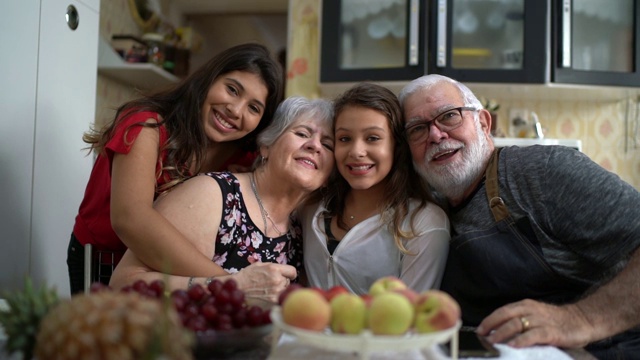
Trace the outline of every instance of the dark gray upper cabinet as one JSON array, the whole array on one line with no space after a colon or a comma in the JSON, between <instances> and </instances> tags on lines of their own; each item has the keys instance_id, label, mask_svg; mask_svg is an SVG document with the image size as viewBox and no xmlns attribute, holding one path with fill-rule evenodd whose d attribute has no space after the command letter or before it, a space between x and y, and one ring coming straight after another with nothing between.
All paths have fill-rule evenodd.
<instances>
[{"instance_id":1,"label":"dark gray upper cabinet","mask_svg":"<svg viewBox=\"0 0 640 360\"><path fill-rule=\"evenodd\" d=\"M464 82L481 83L608 85L617 86L640 86L640 13L637 0L599 1L595 0L373 0L365 2L354 0L323 0L321 51L321 83L366 81L407 81L427 73L440 73Z\"/></svg>"},{"instance_id":2,"label":"dark gray upper cabinet","mask_svg":"<svg viewBox=\"0 0 640 360\"><path fill-rule=\"evenodd\" d=\"M322 6L321 66L320 77L322 82L390 81L412 79L420 76L427 71L428 9L426 0L372 0L365 2L357 0L324 0Z\"/></svg>"},{"instance_id":3,"label":"dark gray upper cabinet","mask_svg":"<svg viewBox=\"0 0 640 360\"><path fill-rule=\"evenodd\" d=\"M595 1L591 0L563 0L554 2L553 23L554 34L553 53L553 82L561 83L611 85L640 87L640 12L638 0Z\"/></svg>"}]
</instances>

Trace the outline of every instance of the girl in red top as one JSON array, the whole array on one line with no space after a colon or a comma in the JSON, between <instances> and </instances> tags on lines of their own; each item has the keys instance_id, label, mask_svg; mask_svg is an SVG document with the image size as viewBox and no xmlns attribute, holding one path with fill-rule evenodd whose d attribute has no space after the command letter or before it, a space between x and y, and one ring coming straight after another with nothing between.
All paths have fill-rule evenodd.
<instances>
[{"instance_id":1,"label":"girl in red top","mask_svg":"<svg viewBox=\"0 0 640 360\"><path fill-rule=\"evenodd\" d=\"M128 247L147 265L156 269L165 269L177 275L208 276L226 273L191 244L175 227L152 207L157 196L191 176L200 172L225 170L231 164L250 165L256 135L271 122L273 114L283 96L282 69L264 46L256 44L244 44L230 48L214 57L176 87L126 103L117 110L114 120L100 131L92 131L85 134L84 140L98 154L76 220L69 246L67 261L72 295L84 289L84 245L91 243L95 250L114 252L115 263ZM100 281L108 283L108 277Z\"/></svg>"}]
</instances>

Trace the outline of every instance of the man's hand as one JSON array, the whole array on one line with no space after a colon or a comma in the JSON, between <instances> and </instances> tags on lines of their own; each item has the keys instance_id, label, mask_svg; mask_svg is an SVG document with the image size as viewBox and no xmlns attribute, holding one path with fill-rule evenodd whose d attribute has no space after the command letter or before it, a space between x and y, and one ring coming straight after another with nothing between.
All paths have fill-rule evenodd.
<instances>
[{"instance_id":1,"label":"man's hand","mask_svg":"<svg viewBox=\"0 0 640 360\"><path fill-rule=\"evenodd\" d=\"M577 306L571 304L560 306L547 304L527 299L515 303L509 304L498 309L482 321L477 330L480 335L485 335L490 342L495 343L505 342L509 345L517 348L526 347L538 344L546 344L564 348L578 348L583 347L592 341L593 327Z\"/></svg>"}]
</instances>

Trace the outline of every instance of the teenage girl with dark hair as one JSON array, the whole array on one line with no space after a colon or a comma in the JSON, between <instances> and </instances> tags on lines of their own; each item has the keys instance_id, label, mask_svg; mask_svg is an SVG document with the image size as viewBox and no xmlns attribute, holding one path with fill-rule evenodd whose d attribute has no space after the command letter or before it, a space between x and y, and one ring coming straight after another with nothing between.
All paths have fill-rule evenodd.
<instances>
[{"instance_id":1,"label":"teenage girl with dark hair","mask_svg":"<svg viewBox=\"0 0 640 360\"><path fill-rule=\"evenodd\" d=\"M193 246L175 227L152 207L157 196L199 172L224 170L231 164L250 165L253 159L249 154L255 150L254 137L271 122L274 113L283 96L283 80L281 68L264 46L256 44L242 44L228 49L213 58L177 86L124 104L117 110L114 120L100 131L89 131L83 138L98 155L92 171L70 240L67 259L72 293L82 292L84 281L84 245L91 243L95 250L113 252L116 263L128 247L148 266L181 275L210 276L219 274L223 271ZM108 283L109 278L100 280Z\"/></svg>"}]
</instances>

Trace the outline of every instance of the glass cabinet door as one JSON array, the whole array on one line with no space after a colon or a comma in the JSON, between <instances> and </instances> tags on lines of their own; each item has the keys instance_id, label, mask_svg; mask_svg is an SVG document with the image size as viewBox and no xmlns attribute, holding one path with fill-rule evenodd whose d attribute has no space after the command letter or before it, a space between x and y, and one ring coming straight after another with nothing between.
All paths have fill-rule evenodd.
<instances>
[{"instance_id":1,"label":"glass cabinet door","mask_svg":"<svg viewBox=\"0 0 640 360\"><path fill-rule=\"evenodd\" d=\"M597 0L559 0L556 9L557 32L558 46L556 50L556 57L555 82L566 82L596 84L640 86L640 76L638 70L638 39L639 33L637 1L631 0L617 0L604 3Z\"/></svg>"},{"instance_id":2,"label":"glass cabinet door","mask_svg":"<svg viewBox=\"0 0 640 360\"><path fill-rule=\"evenodd\" d=\"M524 39L524 0L505 0L501 1L489 0L461 0L453 2L452 9L451 67L455 69L522 69L523 65Z\"/></svg>"},{"instance_id":3,"label":"glass cabinet door","mask_svg":"<svg viewBox=\"0 0 640 360\"><path fill-rule=\"evenodd\" d=\"M370 68L375 69L404 66L407 56L405 50L407 37L406 33L407 15L406 11L407 1L403 0L396 2L389 1L386 5L383 1L378 0L367 3L357 0L341 0L340 22L342 29L339 41L340 56L338 60L340 69L357 69Z\"/></svg>"},{"instance_id":4,"label":"glass cabinet door","mask_svg":"<svg viewBox=\"0 0 640 360\"><path fill-rule=\"evenodd\" d=\"M323 4L322 19L321 60L321 82L375 80L396 80L411 79L425 73L424 61L426 49L424 29L426 6L422 6L423 0L324 0Z\"/></svg>"},{"instance_id":5,"label":"glass cabinet door","mask_svg":"<svg viewBox=\"0 0 640 360\"><path fill-rule=\"evenodd\" d=\"M548 81L549 52L550 20L549 16L550 0L434 0L432 8L434 19L435 46L433 54L431 72L443 74L457 79L461 81L537 83Z\"/></svg>"}]
</instances>

